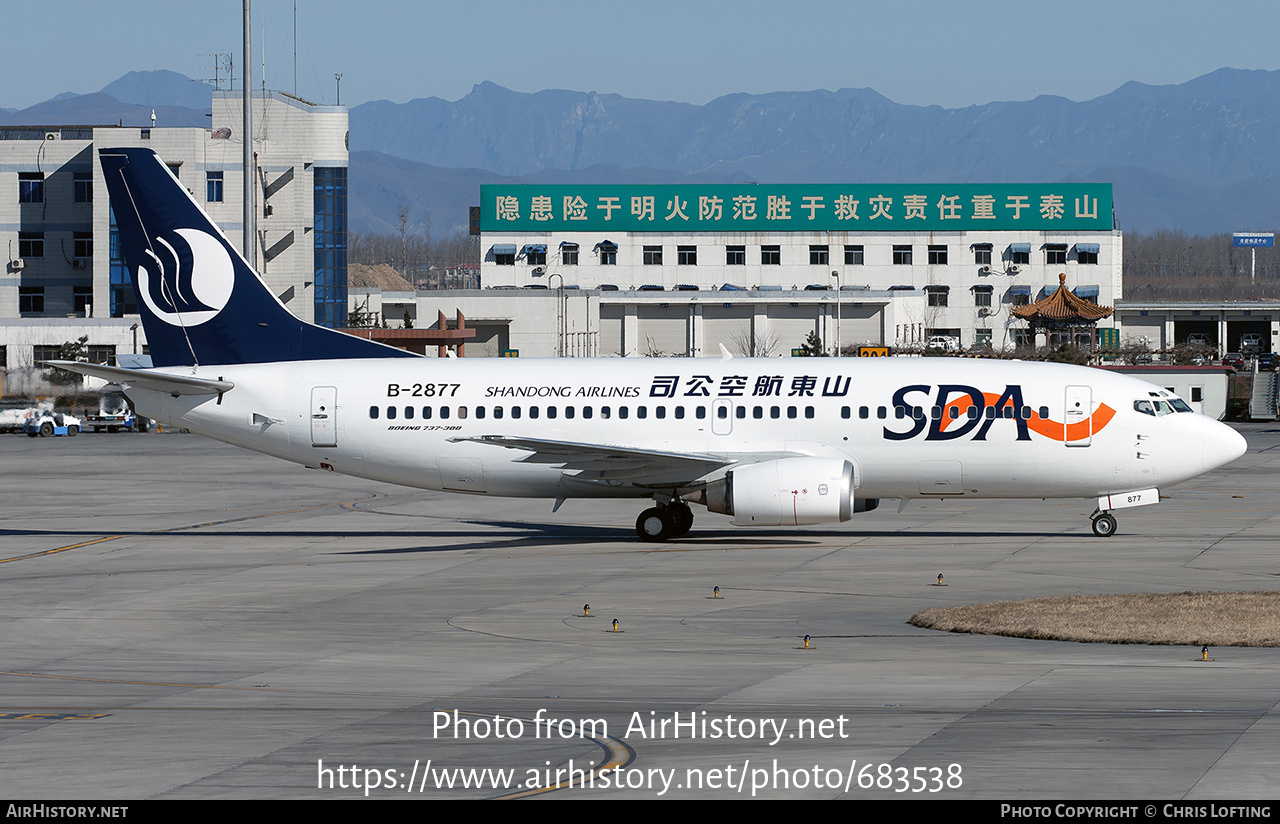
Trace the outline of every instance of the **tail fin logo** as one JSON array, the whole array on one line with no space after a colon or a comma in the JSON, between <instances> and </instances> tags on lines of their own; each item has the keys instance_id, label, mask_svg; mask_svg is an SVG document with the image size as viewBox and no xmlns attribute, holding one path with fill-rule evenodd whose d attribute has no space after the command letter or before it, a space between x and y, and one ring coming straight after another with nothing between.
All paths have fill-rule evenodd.
<instances>
[{"instance_id":1,"label":"tail fin logo","mask_svg":"<svg viewBox=\"0 0 1280 824\"><path fill-rule=\"evenodd\" d=\"M197 326L215 318L230 300L235 280L233 263L222 241L201 230L189 228L177 228L166 237L157 237L145 253L150 260L137 266L138 290L143 301L156 318L169 325L181 327Z\"/></svg>"}]
</instances>

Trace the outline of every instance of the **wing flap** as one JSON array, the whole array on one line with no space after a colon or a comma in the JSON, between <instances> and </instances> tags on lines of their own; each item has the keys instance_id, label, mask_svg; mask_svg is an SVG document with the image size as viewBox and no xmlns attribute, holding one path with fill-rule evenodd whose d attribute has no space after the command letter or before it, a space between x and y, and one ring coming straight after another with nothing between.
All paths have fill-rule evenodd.
<instances>
[{"instance_id":1,"label":"wing flap","mask_svg":"<svg viewBox=\"0 0 1280 824\"><path fill-rule=\"evenodd\" d=\"M530 452L523 462L559 464L563 470L602 480L626 480L640 482L647 479L653 482L674 483L684 480L692 481L725 466L737 463L737 459L730 456L674 452L616 445L582 443L499 435L451 438L450 442L472 442Z\"/></svg>"}]
</instances>

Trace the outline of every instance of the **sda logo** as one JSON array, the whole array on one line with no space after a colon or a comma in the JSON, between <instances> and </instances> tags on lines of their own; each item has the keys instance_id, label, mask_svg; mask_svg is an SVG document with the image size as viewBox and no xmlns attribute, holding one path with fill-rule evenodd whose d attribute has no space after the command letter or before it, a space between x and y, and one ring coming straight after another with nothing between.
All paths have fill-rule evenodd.
<instances>
[{"instance_id":1,"label":"sda logo","mask_svg":"<svg viewBox=\"0 0 1280 824\"><path fill-rule=\"evenodd\" d=\"M154 261L155 273L147 265L139 265L137 271L139 292L148 309L160 320L170 325L182 327L198 326L216 317L229 301L234 285L234 268L228 253L220 240L200 230L180 227L171 234L172 243L164 237L155 237L155 244L143 251Z\"/></svg>"}]
</instances>

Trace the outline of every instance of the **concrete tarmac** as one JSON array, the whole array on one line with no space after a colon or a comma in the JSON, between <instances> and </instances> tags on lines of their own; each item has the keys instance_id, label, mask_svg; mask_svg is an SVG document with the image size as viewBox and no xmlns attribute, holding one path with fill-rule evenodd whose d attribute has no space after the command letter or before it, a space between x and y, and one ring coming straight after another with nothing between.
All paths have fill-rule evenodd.
<instances>
[{"instance_id":1,"label":"concrete tarmac","mask_svg":"<svg viewBox=\"0 0 1280 824\"><path fill-rule=\"evenodd\" d=\"M1062 594L1280 589L1280 425L1240 425L1251 447L1238 463L1177 488L1159 506L1121 511L1115 538L1093 537L1087 501L914 501L900 514L894 502L836 527L750 531L700 510L690 537L663 545L639 544L632 528L642 503L570 501L554 515L550 503L415 491L304 469L188 434L92 435L57 439L0 438L6 481L0 524L0 771L6 797L41 799L460 797L766 798L1225 799L1274 799L1280 766L1280 649L1214 648L1207 663L1194 647L1076 644L933 632L908 625L910 615L928 607Z\"/></svg>"}]
</instances>

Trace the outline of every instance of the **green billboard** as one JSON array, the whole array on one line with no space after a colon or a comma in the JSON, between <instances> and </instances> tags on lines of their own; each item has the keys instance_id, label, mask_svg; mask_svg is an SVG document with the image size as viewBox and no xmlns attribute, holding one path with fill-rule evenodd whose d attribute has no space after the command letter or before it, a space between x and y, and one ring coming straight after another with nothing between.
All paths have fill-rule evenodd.
<instances>
[{"instance_id":1,"label":"green billboard","mask_svg":"<svg viewBox=\"0 0 1280 824\"><path fill-rule=\"evenodd\" d=\"M1102 231L1113 229L1111 184L805 184L569 185L497 184L481 186L481 230L485 232L678 232L971 231L975 230Z\"/></svg>"}]
</instances>

